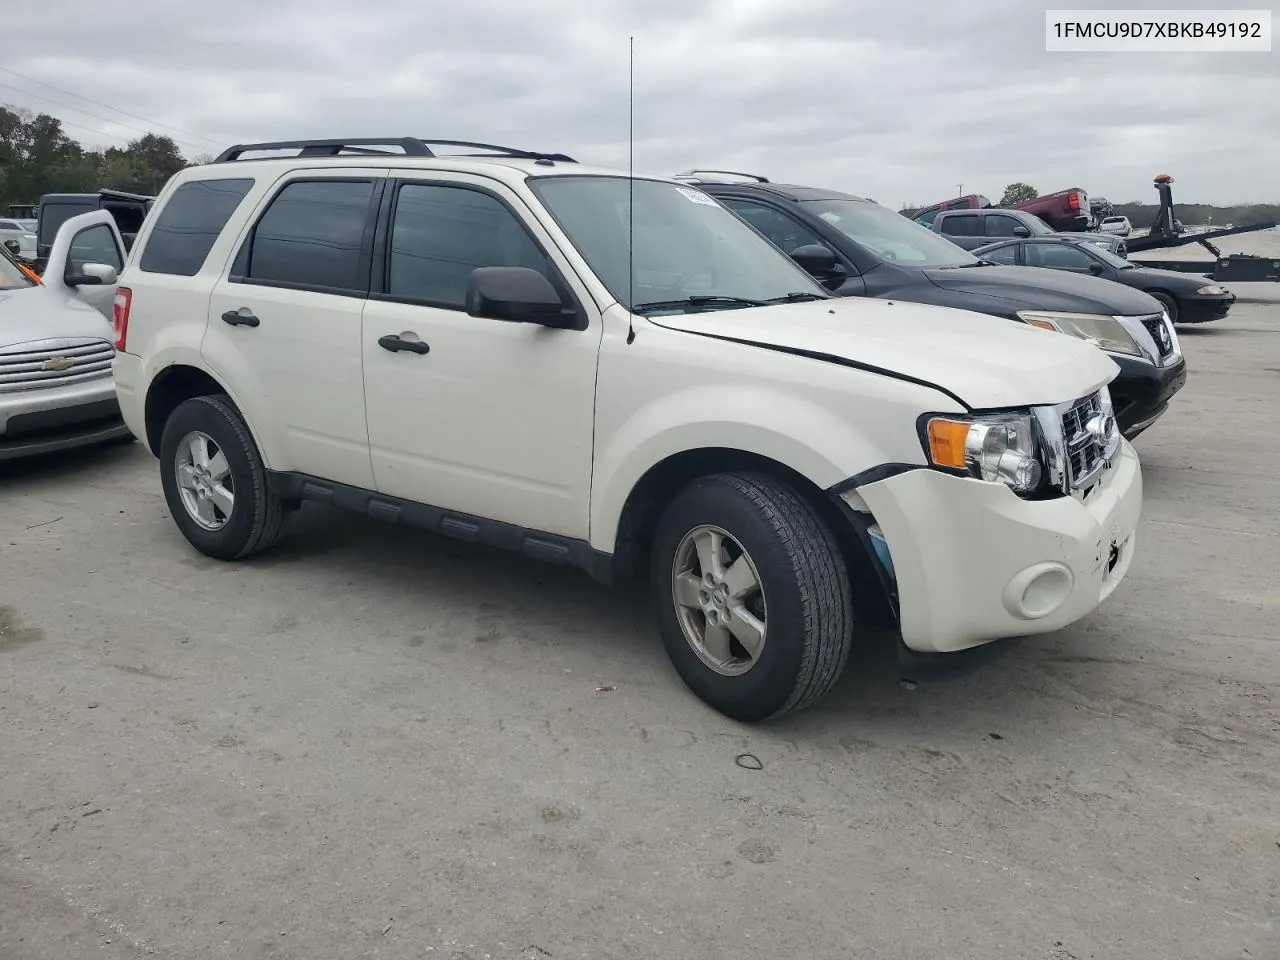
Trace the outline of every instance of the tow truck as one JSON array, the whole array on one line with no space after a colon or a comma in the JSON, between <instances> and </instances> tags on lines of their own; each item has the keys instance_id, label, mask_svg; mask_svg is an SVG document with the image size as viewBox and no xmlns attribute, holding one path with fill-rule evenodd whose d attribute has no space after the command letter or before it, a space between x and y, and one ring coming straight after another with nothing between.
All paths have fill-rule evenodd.
<instances>
[{"instance_id":1,"label":"tow truck","mask_svg":"<svg viewBox=\"0 0 1280 960\"><path fill-rule=\"evenodd\" d=\"M1242 253L1224 254L1212 240L1274 228L1277 224L1272 221L1195 233L1187 232L1175 216L1171 188L1174 179L1169 174L1159 174L1153 182L1160 198L1160 207L1154 223L1146 236L1128 238L1128 253L1164 249L1198 243L1214 257L1213 262L1176 260L1162 261L1144 259L1138 262L1143 266L1180 272L1203 274L1218 282L1280 282L1280 259Z\"/></svg>"}]
</instances>

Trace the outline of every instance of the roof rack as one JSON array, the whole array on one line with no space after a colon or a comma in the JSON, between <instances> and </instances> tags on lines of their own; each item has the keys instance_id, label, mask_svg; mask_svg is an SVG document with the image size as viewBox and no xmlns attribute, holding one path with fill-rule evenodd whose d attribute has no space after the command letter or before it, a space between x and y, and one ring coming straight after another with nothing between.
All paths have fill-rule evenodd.
<instances>
[{"instance_id":1,"label":"roof rack","mask_svg":"<svg viewBox=\"0 0 1280 960\"><path fill-rule=\"evenodd\" d=\"M482 153L444 154L444 156L493 156L551 162L576 162L573 158L561 153L543 153L477 142L404 137L400 138L355 138L300 140L239 144L229 147L216 157L215 164L240 160L247 152L294 150L292 157L340 156L345 154L432 157L439 156L430 146L459 147L482 151ZM398 147L400 151L377 149L375 147Z\"/></svg>"},{"instance_id":2,"label":"roof rack","mask_svg":"<svg viewBox=\"0 0 1280 960\"><path fill-rule=\"evenodd\" d=\"M740 177L749 180L761 183L770 183L766 177L758 175L735 171L707 169L703 170L692 170L677 175L674 179L688 180L695 182L708 182L698 174L714 174L724 176Z\"/></svg>"}]
</instances>

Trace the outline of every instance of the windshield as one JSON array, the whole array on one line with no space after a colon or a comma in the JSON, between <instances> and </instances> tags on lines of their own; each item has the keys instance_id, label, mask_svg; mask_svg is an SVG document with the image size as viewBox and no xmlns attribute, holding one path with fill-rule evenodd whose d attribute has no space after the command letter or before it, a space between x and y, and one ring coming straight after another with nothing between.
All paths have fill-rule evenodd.
<instances>
[{"instance_id":1,"label":"windshield","mask_svg":"<svg viewBox=\"0 0 1280 960\"><path fill-rule=\"evenodd\" d=\"M1116 269L1132 269L1134 265L1128 261L1112 253L1109 249L1094 243L1090 243L1091 253L1102 260L1109 265Z\"/></svg>"},{"instance_id":2,"label":"windshield","mask_svg":"<svg viewBox=\"0 0 1280 960\"><path fill-rule=\"evenodd\" d=\"M34 284L10 258L7 253L0 253L0 291L32 287Z\"/></svg>"},{"instance_id":3,"label":"windshield","mask_svg":"<svg viewBox=\"0 0 1280 960\"><path fill-rule=\"evenodd\" d=\"M859 200L828 199L804 201L802 205L843 233L873 256L883 262L915 267L948 267L973 265L976 259L960 247L923 226L871 201Z\"/></svg>"},{"instance_id":4,"label":"windshield","mask_svg":"<svg viewBox=\"0 0 1280 960\"><path fill-rule=\"evenodd\" d=\"M665 312L684 312L688 298L698 298L698 310L713 310L783 299L792 294L826 298L826 293L799 266L731 212L699 189L667 182L611 176L570 175L530 179L530 186L613 297L630 310L662 302ZM633 267L628 273L629 184L634 186Z\"/></svg>"}]
</instances>

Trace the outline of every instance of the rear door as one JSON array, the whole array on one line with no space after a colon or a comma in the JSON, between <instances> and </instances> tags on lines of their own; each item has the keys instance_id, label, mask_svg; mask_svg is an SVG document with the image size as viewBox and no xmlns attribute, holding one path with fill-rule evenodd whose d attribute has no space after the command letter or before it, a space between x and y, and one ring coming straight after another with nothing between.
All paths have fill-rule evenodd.
<instances>
[{"instance_id":1,"label":"rear door","mask_svg":"<svg viewBox=\"0 0 1280 960\"><path fill-rule=\"evenodd\" d=\"M367 489L374 487L366 422L361 349L361 314L369 289L370 261L377 206L386 178L383 170L336 168L322 172L301 170L286 174L265 195L244 228L229 270L215 283L210 298L202 354L216 373L222 371L251 398L255 408L249 419L273 430L273 469L290 470Z\"/></svg>"},{"instance_id":2,"label":"rear door","mask_svg":"<svg viewBox=\"0 0 1280 960\"><path fill-rule=\"evenodd\" d=\"M123 241L110 214L101 209L65 220L55 236L42 277L45 286L59 290L96 308L107 318L111 318L118 276L124 265L125 253Z\"/></svg>"}]
</instances>

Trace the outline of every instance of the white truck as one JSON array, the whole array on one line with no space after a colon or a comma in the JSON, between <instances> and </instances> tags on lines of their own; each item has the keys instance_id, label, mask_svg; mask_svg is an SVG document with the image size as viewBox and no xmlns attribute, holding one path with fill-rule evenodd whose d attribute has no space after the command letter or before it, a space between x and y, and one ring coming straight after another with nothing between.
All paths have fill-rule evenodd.
<instances>
[{"instance_id":1,"label":"white truck","mask_svg":"<svg viewBox=\"0 0 1280 960\"><path fill-rule=\"evenodd\" d=\"M125 421L159 458L161 480L175 523L197 551L231 561L274 544L290 508L308 499L582 568L601 580L647 579L667 651L686 685L715 709L745 722L775 717L812 704L831 688L860 634L858 612L883 605L910 651L952 653L999 638L1054 631L1092 612L1129 569L1142 496L1138 457L1117 430L1106 387L1118 368L1103 352L1072 337L966 312L891 301L832 298L754 229L694 186L578 164L568 157L479 144L392 138L241 145L175 176L162 191L135 242L115 295L116 383Z\"/></svg>"}]
</instances>

